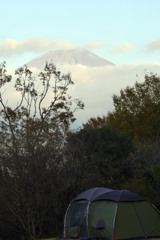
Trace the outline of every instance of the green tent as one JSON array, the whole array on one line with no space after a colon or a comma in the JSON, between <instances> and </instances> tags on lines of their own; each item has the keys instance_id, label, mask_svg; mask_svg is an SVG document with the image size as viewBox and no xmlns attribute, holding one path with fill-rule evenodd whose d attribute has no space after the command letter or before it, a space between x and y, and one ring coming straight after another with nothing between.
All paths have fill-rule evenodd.
<instances>
[{"instance_id":1,"label":"green tent","mask_svg":"<svg viewBox=\"0 0 160 240\"><path fill-rule=\"evenodd\" d=\"M160 214L157 209L142 197L137 194L131 192L126 190L114 190L106 188L92 188L80 194L72 201L67 210L64 221L64 238L89 239L106 239L110 240L147 238L160 237Z\"/></svg>"}]
</instances>

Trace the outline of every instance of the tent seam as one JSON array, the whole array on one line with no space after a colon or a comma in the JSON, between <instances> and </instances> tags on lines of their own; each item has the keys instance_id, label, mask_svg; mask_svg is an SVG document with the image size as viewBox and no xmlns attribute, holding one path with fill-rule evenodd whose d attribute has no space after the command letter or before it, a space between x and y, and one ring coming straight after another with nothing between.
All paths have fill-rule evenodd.
<instances>
[{"instance_id":1,"label":"tent seam","mask_svg":"<svg viewBox=\"0 0 160 240\"><path fill-rule=\"evenodd\" d=\"M136 208L134 204L134 202L132 202L132 204L136 214L138 220L142 230L145 236L146 239L147 236L142 223L139 216Z\"/></svg>"},{"instance_id":2,"label":"tent seam","mask_svg":"<svg viewBox=\"0 0 160 240\"><path fill-rule=\"evenodd\" d=\"M113 227L112 236L112 240L114 240L114 231L116 219L118 207L119 202L117 202L117 203L114 216L113 223Z\"/></svg>"}]
</instances>

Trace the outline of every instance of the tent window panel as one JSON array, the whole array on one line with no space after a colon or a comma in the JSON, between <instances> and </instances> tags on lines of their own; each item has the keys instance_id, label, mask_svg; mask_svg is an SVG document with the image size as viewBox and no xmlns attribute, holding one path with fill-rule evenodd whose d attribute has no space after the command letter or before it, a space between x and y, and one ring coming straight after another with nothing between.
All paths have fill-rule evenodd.
<instances>
[{"instance_id":1,"label":"tent window panel","mask_svg":"<svg viewBox=\"0 0 160 240\"><path fill-rule=\"evenodd\" d=\"M70 227L76 226L80 226L86 213L87 208L88 204L88 202L84 202L82 203L77 203L73 206L70 218Z\"/></svg>"}]
</instances>

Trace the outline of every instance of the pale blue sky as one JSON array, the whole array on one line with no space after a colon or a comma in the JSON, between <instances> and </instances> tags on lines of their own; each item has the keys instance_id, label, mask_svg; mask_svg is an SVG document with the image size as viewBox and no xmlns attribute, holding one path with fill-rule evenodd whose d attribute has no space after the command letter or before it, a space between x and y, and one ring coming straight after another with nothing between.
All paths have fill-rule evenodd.
<instances>
[{"instance_id":1,"label":"pale blue sky","mask_svg":"<svg viewBox=\"0 0 160 240\"><path fill-rule=\"evenodd\" d=\"M7 66L15 68L23 64L46 51L58 48L77 46L85 47L102 57L117 64L116 65L137 62L160 62L160 9L160 0L56 0L30 0L26 1L20 0L6 0L1 2L1 12L0 17L1 23L0 46L0 61L6 60Z\"/></svg>"},{"instance_id":2,"label":"pale blue sky","mask_svg":"<svg viewBox=\"0 0 160 240\"><path fill-rule=\"evenodd\" d=\"M77 119L76 126L80 126L82 122L84 123L91 117L104 115L113 108L112 98L113 94L118 94L120 90L128 85L131 86L137 81L143 80L145 72L155 72L160 74L160 0L55 0L25 0L1 0L0 11L0 20L1 24L0 37L0 62L6 60L8 68L17 68L21 66L34 58L52 49L79 47L84 47L98 55L116 64L116 66L97 68L91 68L79 65L71 66L63 66L66 72L70 71L75 85L70 89L70 93L73 97L82 99L85 104L85 110L76 114ZM12 105L18 102L14 93L10 93Z\"/></svg>"}]
</instances>

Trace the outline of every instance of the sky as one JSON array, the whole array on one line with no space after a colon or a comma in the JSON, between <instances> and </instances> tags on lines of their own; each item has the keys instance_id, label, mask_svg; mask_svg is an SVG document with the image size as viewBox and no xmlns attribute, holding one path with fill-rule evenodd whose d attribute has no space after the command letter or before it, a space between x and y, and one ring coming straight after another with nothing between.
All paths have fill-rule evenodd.
<instances>
[{"instance_id":1,"label":"sky","mask_svg":"<svg viewBox=\"0 0 160 240\"><path fill-rule=\"evenodd\" d=\"M8 68L15 69L36 57L48 51L56 49L69 49L73 47L84 47L101 57L106 59L116 64L116 68L100 69L88 69L81 66L70 69L73 73L76 85L72 95L80 95L86 102L87 110L85 114L84 121L90 116L104 114L111 108L112 97L113 93L118 91L127 84L132 84L136 80L136 75L143 75L145 71L153 71L160 72L160 16L159 14L160 4L159 0L88 0L61 0L57 1L53 0L30 0L26 1L20 0L6 0L1 2L1 12L0 17L1 23L0 46L0 62L5 61ZM83 90L87 86L91 87L91 94ZM93 100L97 98L97 103ZM105 85L106 92L103 90Z\"/></svg>"}]
</instances>

